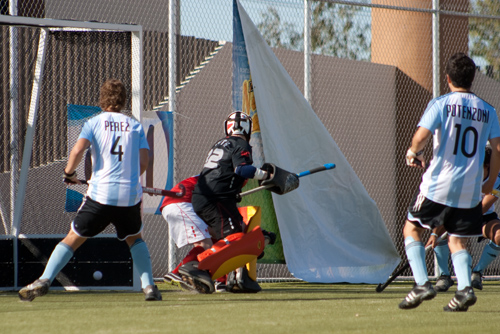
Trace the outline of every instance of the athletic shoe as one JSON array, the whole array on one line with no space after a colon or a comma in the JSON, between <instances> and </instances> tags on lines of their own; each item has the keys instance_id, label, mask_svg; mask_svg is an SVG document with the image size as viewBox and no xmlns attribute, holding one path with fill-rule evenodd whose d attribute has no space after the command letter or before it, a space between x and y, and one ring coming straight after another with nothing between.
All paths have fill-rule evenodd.
<instances>
[{"instance_id":1,"label":"athletic shoe","mask_svg":"<svg viewBox=\"0 0 500 334\"><path fill-rule=\"evenodd\" d=\"M273 245L275 243L276 239L276 234L272 232L269 232L265 230L262 230L262 232L264 236L266 245L271 244L269 245Z\"/></svg>"},{"instance_id":2,"label":"athletic shoe","mask_svg":"<svg viewBox=\"0 0 500 334\"><path fill-rule=\"evenodd\" d=\"M482 276L480 272L472 272L471 278L471 282L472 288L476 289L481 290L483 289L482 280Z\"/></svg>"},{"instance_id":3,"label":"athletic shoe","mask_svg":"<svg viewBox=\"0 0 500 334\"><path fill-rule=\"evenodd\" d=\"M448 305L443 308L444 311L451 312L464 312L468 310L468 308L476 303L477 298L475 295L472 287L467 287L462 290L456 292L455 295Z\"/></svg>"},{"instance_id":4,"label":"athletic shoe","mask_svg":"<svg viewBox=\"0 0 500 334\"><path fill-rule=\"evenodd\" d=\"M23 301L30 301L30 302L35 299L35 297L43 296L44 295L48 293L50 286L50 280L48 279L37 279L32 283L21 289L18 294L20 299Z\"/></svg>"},{"instance_id":5,"label":"athletic shoe","mask_svg":"<svg viewBox=\"0 0 500 334\"><path fill-rule=\"evenodd\" d=\"M227 281L227 291L235 293L256 293L262 290L259 284L255 281L250 278L246 266L245 266L236 271L234 271L228 274Z\"/></svg>"},{"instance_id":6,"label":"athletic shoe","mask_svg":"<svg viewBox=\"0 0 500 334\"><path fill-rule=\"evenodd\" d=\"M162 296L159 290L156 285L147 285L143 290L145 296L145 300L148 301L160 301L162 300Z\"/></svg>"},{"instance_id":7,"label":"athletic shoe","mask_svg":"<svg viewBox=\"0 0 500 334\"><path fill-rule=\"evenodd\" d=\"M436 292L428 280L424 285L415 285L407 296L399 305L399 309L412 309L417 307L425 300L431 300L436 296Z\"/></svg>"},{"instance_id":8,"label":"athletic shoe","mask_svg":"<svg viewBox=\"0 0 500 334\"><path fill-rule=\"evenodd\" d=\"M214 284L208 271L198 269L198 261L192 261L183 265L179 268L179 272L184 282L188 284L199 292L206 294L212 294L215 290Z\"/></svg>"},{"instance_id":9,"label":"athletic shoe","mask_svg":"<svg viewBox=\"0 0 500 334\"><path fill-rule=\"evenodd\" d=\"M448 291L450 287L454 285L454 282L450 275L441 275L436 282L434 286L434 290L437 292L444 292Z\"/></svg>"},{"instance_id":10,"label":"athletic shoe","mask_svg":"<svg viewBox=\"0 0 500 334\"><path fill-rule=\"evenodd\" d=\"M164 280L172 285L175 285L185 290L192 291L196 289L192 286L183 281L182 277L172 272L165 274L164 276Z\"/></svg>"},{"instance_id":11,"label":"athletic shoe","mask_svg":"<svg viewBox=\"0 0 500 334\"><path fill-rule=\"evenodd\" d=\"M215 281L214 284L215 288L215 292L218 293L227 292L227 288L226 284L223 283L218 281Z\"/></svg>"}]
</instances>

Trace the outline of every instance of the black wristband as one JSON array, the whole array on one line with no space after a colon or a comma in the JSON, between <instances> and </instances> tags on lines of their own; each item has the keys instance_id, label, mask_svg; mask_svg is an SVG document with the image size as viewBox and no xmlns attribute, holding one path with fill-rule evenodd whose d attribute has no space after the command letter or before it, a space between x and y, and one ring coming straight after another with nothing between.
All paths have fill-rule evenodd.
<instances>
[{"instance_id":1,"label":"black wristband","mask_svg":"<svg viewBox=\"0 0 500 334\"><path fill-rule=\"evenodd\" d=\"M71 178L75 176L76 174L76 170L72 173L70 174L66 173L64 169L63 172L64 177L69 178Z\"/></svg>"}]
</instances>

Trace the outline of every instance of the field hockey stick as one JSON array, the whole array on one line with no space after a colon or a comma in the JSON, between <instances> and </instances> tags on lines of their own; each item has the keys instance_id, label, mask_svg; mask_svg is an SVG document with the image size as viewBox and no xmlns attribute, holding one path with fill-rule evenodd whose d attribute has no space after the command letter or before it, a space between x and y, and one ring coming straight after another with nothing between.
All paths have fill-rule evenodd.
<instances>
[{"instance_id":1,"label":"field hockey stick","mask_svg":"<svg viewBox=\"0 0 500 334\"><path fill-rule=\"evenodd\" d=\"M379 284L376 288L376 292L381 292L399 276L406 270L410 267L410 264L408 260L403 267L402 267L396 272L390 276L388 280L384 283L383 284ZM436 239L436 244L443 240L447 239L447 232L444 232L441 236ZM432 245L428 245L425 249L425 253L427 253L431 248L432 250Z\"/></svg>"},{"instance_id":2,"label":"field hockey stick","mask_svg":"<svg viewBox=\"0 0 500 334\"><path fill-rule=\"evenodd\" d=\"M180 198L184 196L185 192L185 188L181 183L179 186L181 190L180 192L176 192L162 189L158 188L146 187L142 187L143 192L146 193L153 195L157 195L169 197ZM85 180L78 180L83 184L88 185L88 182Z\"/></svg>"},{"instance_id":3,"label":"field hockey stick","mask_svg":"<svg viewBox=\"0 0 500 334\"><path fill-rule=\"evenodd\" d=\"M313 174L322 171L329 170L335 168L335 164L331 163L308 170L304 171L300 173L296 174L298 178L305 176ZM275 185L263 185L258 187L257 187L241 193L238 195L241 197L266 189L271 188Z\"/></svg>"}]
</instances>

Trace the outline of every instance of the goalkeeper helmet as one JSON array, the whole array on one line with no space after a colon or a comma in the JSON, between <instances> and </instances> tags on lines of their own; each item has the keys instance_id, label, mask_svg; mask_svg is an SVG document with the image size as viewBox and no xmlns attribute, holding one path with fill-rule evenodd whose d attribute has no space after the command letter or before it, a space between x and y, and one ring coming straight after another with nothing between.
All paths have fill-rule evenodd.
<instances>
[{"instance_id":1,"label":"goalkeeper helmet","mask_svg":"<svg viewBox=\"0 0 500 334\"><path fill-rule=\"evenodd\" d=\"M227 118L225 122L225 132L227 136L236 135L244 135L249 141L252 129L252 121L250 117L246 114L240 111L237 111L230 114Z\"/></svg>"}]
</instances>

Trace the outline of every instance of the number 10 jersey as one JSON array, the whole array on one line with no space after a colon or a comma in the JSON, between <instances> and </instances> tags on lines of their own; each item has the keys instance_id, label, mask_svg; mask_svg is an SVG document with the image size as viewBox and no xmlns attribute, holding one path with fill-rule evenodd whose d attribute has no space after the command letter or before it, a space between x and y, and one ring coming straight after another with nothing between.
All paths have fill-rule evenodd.
<instances>
[{"instance_id":1,"label":"number 10 jersey","mask_svg":"<svg viewBox=\"0 0 500 334\"><path fill-rule=\"evenodd\" d=\"M481 199L481 190L483 175L483 164L486 144L489 139L500 137L500 128L495 108L472 93L462 92L453 92L434 99L430 101L418 125L427 129L433 133L433 157L427 170L423 176L420 191L425 197L434 202L457 208L471 208L477 206Z\"/></svg>"}]
</instances>

